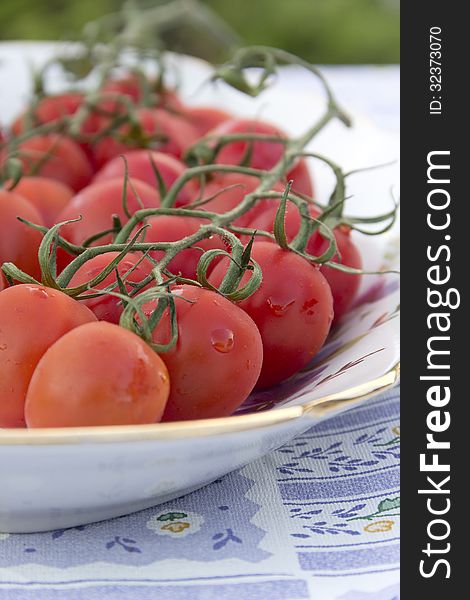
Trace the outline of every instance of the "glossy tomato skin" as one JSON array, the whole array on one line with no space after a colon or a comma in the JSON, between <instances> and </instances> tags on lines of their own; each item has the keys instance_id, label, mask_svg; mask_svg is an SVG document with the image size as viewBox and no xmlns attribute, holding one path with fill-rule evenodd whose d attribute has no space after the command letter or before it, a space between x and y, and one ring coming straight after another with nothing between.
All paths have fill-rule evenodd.
<instances>
[{"instance_id":1,"label":"glossy tomato skin","mask_svg":"<svg viewBox=\"0 0 470 600\"><path fill-rule=\"evenodd\" d=\"M161 359L143 340L133 333L116 325L102 322L85 324L62 336L42 357L34 372L28 389L25 406L25 417L28 428L146 424L160 421L168 396L170 384L167 370Z\"/></svg>"},{"instance_id":2,"label":"glossy tomato skin","mask_svg":"<svg viewBox=\"0 0 470 600\"><path fill-rule=\"evenodd\" d=\"M258 262L263 272L263 281L259 289L250 297L238 304L254 320L261 334L264 354L263 366L256 388L264 388L272 386L286 379L304 367L322 347L329 332L333 316L333 301L330 288L326 280L319 270L297 255L268 242L254 242L251 257ZM214 285L219 286L227 269L227 260L223 259L215 268L208 280Z\"/></svg>"},{"instance_id":3,"label":"glossy tomato skin","mask_svg":"<svg viewBox=\"0 0 470 600\"><path fill-rule=\"evenodd\" d=\"M257 169L270 170L277 164L284 154L284 144L280 142L268 141L257 141L251 142L242 140L228 143L221 149L216 158L216 162L220 164L240 164L246 159L248 151L250 155L250 166ZM286 134L276 127L262 121L251 119L232 119L224 122L207 133L208 136L222 136L230 134L237 134L250 133L287 138ZM297 164L286 176L286 181L294 179L293 190L310 196L313 192L311 180L303 158Z\"/></svg>"},{"instance_id":4,"label":"glossy tomato skin","mask_svg":"<svg viewBox=\"0 0 470 600\"><path fill-rule=\"evenodd\" d=\"M145 222L149 226L146 232L145 242L172 242L180 240L197 232L201 226L208 223L207 221L190 217L168 215L158 215L160 216L150 217ZM192 247L180 251L170 262L167 267L170 272L175 275L180 275L186 278L197 279L196 271L199 260L203 252L212 249L226 249L219 236L212 236L214 237L201 240ZM150 256L158 261L163 257L164 251L151 251Z\"/></svg>"},{"instance_id":5,"label":"glossy tomato skin","mask_svg":"<svg viewBox=\"0 0 470 600\"><path fill-rule=\"evenodd\" d=\"M0 294L0 427L24 427L24 403L29 383L37 363L52 344L71 329L96 320L92 312L86 307L59 291L38 285L22 284L5 289Z\"/></svg>"},{"instance_id":6,"label":"glossy tomato skin","mask_svg":"<svg viewBox=\"0 0 470 600\"><path fill-rule=\"evenodd\" d=\"M56 217L68 204L71 199L74 195L74 191L69 187L58 180L44 177L29 176L31 177L23 177L15 187L15 192L20 194L28 200L34 205L41 215L45 226L50 227L56 223Z\"/></svg>"},{"instance_id":7,"label":"glossy tomato skin","mask_svg":"<svg viewBox=\"0 0 470 600\"><path fill-rule=\"evenodd\" d=\"M150 145L161 152L172 155L179 159L184 153L198 138L198 133L188 121L178 115L172 114L161 108L141 108L136 111L136 116L144 134L150 137L162 137L160 141L156 139ZM99 169L113 158L119 155L136 148L136 142L132 140L126 141L117 140L111 137L106 137L95 144L93 153L95 163ZM121 136L125 136L129 131L129 125L123 125L120 131Z\"/></svg>"},{"instance_id":8,"label":"glossy tomato skin","mask_svg":"<svg viewBox=\"0 0 470 600\"><path fill-rule=\"evenodd\" d=\"M322 266L321 271L327 280L331 288L334 302L335 323L348 311L357 295L362 276L359 274L352 274L340 271L327 266ZM351 230L345 226L335 228L334 233L337 245L338 251L341 257L341 264L357 269L362 269L362 258L359 250L354 242L351 238ZM325 251L327 247L327 241L323 239L318 232L310 241L307 250L309 253L318 255ZM337 255L332 262L339 262Z\"/></svg>"},{"instance_id":9,"label":"glossy tomato skin","mask_svg":"<svg viewBox=\"0 0 470 600\"><path fill-rule=\"evenodd\" d=\"M172 421L229 416L242 404L256 383L262 365L262 345L260 335L254 323L243 311L215 292L193 286L174 286L179 336L176 347L161 355L169 371L171 382L170 395L162 421ZM154 333L154 340L160 343L169 341L169 324L167 312ZM155 306L151 304L144 309L148 312Z\"/></svg>"},{"instance_id":10,"label":"glossy tomato skin","mask_svg":"<svg viewBox=\"0 0 470 600\"><path fill-rule=\"evenodd\" d=\"M41 99L34 108L33 113L33 121L36 126L42 124L54 122L64 117L75 114L82 104L84 97L82 93L76 92L47 96ZM11 127L11 132L16 136L21 134L24 130L24 125L25 115L23 114L16 118Z\"/></svg>"},{"instance_id":11,"label":"glossy tomato skin","mask_svg":"<svg viewBox=\"0 0 470 600\"><path fill-rule=\"evenodd\" d=\"M213 197L213 199L201 205L201 209L220 214L227 212L235 208L244 200L245 196L254 191L259 185L260 181L258 177L239 173L218 173L213 178L205 187L204 192L204 198L208 199ZM254 219L255 215L260 211L260 206L266 201L260 201L238 218L233 221L233 225L241 227L248 227L250 222ZM277 184L273 187L275 191L281 191L284 189L281 184Z\"/></svg>"},{"instance_id":12,"label":"glossy tomato skin","mask_svg":"<svg viewBox=\"0 0 470 600\"><path fill-rule=\"evenodd\" d=\"M111 285L116 283L116 268L123 281L125 277L125 286L128 292L133 289L129 282L139 283L144 280L150 273L152 266L149 262L144 260L135 266L140 257L136 254L129 253L125 258L121 260L113 272L108 275L102 282L93 286L94 289L101 290ZM111 323L118 324L123 310L122 304L119 298L107 294L94 298L86 299L79 301L91 309L99 321L106 321ZM105 254L101 254L91 259L79 268L70 281L68 287L77 287L87 283L97 276L118 256L119 252L110 252ZM117 285L112 292L119 292ZM132 272L128 273L132 268Z\"/></svg>"},{"instance_id":13,"label":"glossy tomato skin","mask_svg":"<svg viewBox=\"0 0 470 600\"><path fill-rule=\"evenodd\" d=\"M183 163L174 157L163 153L144 149L127 152L123 155L127 163L128 176L142 181L159 190L159 184L154 172L152 162L158 170L165 185L166 189L170 188L174 181L184 174L186 167ZM101 168L94 177L93 182L99 182L118 177L124 178L125 170L125 163L123 157L119 156L112 159ZM198 185L194 180L190 180L177 196L176 207L192 202L197 196Z\"/></svg>"},{"instance_id":14,"label":"glossy tomato skin","mask_svg":"<svg viewBox=\"0 0 470 600\"><path fill-rule=\"evenodd\" d=\"M18 147L19 154L26 174L30 173L58 180L76 191L80 190L90 182L93 174L91 165L84 151L72 139L56 134L38 135L21 142Z\"/></svg>"},{"instance_id":15,"label":"glossy tomato skin","mask_svg":"<svg viewBox=\"0 0 470 600\"><path fill-rule=\"evenodd\" d=\"M320 270L327 280L332 292L334 303L334 320L337 321L347 312L354 300L361 282L361 275L345 273L327 266L321 266ZM358 269L362 269L362 260L359 250L351 238L351 230L345 226L337 226L334 231L338 251L341 257L341 263L346 266ZM258 212L248 223L248 227L273 233L274 222L279 205L279 201L269 201L271 205ZM295 206L288 204L286 209L285 224L286 235L289 242L293 240L299 231L301 221L299 213ZM317 230L311 237L305 251L314 256L319 256L327 250L328 242ZM320 211L315 205L311 204L309 210L311 217L316 218L320 215ZM335 256L332 261L339 262L339 257Z\"/></svg>"},{"instance_id":16,"label":"glossy tomato skin","mask_svg":"<svg viewBox=\"0 0 470 600\"><path fill-rule=\"evenodd\" d=\"M183 114L197 131L200 137L204 136L208 132L233 117L227 112L217 108L211 107L200 106L196 107L187 107L183 109Z\"/></svg>"},{"instance_id":17,"label":"glossy tomato skin","mask_svg":"<svg viewBox=\"0 0 470 600\"><path fill-rule=\"evenodd\" d=\"M116 178L89 185L73 198L67 206L58 216L58 221L64 221L83 216L81 221L64 226L61 230L61 235L74 244L81 244L91 236L111 228L113 215L118 215L123 224L128 221L122 203L123 182L121 178ZM132 180L132 184L145 208L157 208L160 204L160 196L156 190L144 182L137 180ZM127 189L128 210L132 214L142 207L128 184ZM110 233L97 241L92 245L101 245L113 241Z\"/></svg>"},{"instance_id":18,"label":"glossy tomato skin","mask_svg":"<svg viewBox=\"0 0 470 600\"><path fill-rule=\"evenodd\" d=\"M12 262L19 268L39 281L41 276L38 259L38 251L42 238L41 233L20 222L17 218L19 216L35 224L44 225L43 219L35 207L25 198L18 193L0 189L0 266L5 262Z\"/></svg>"}]
</instances>

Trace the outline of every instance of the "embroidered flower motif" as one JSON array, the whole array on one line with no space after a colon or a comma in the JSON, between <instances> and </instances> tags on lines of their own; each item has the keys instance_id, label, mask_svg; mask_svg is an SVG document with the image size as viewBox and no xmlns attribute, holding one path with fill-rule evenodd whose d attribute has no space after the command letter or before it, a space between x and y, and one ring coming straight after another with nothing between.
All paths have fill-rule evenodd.
<instances>
[{"instance_id":1,"label":"embroidered flower motif","mask_svg":"<svg viewBox=\"0 0 470 600\"><path fill-rule=\"evenodd\" d=\"M10 534L6 533L0 533L0 542L6 540L8 538Z\"/></svg>"},{"instance_id":2,"label":"embroidered flower motif","mask_svg":"<svg viewBox=\"0 0 470 600\"><path fill-rule=\"evenodd\" d=\"M205 520L202 515L188 511L170 511L166 510L156 514L149 519L146 524L147 528L153 531L158 535L164 535L176 538L181 538L199 531Z\"/></svg>"},{"instance_id":3,"label":"embroidered flower motif","mask_svg":"<svg viewBox=\"0 0 470 600\"><path fill-rule=\"evenodd\" d=\"M371 533L380 533L390 531L394 525L394 521L390 520L380 520L369 524L364 527L364 531Z\"/></svg>"},{"instance_id":4,"label":"embroidered flower motif","mask_svg":"<svg viewBox=\"0 0 470 600\"><path fill-rule=\"evenodd\" d=\"M170 531L173 533L180 533L184 531L186 529L190 527L190 524L187 522L178 521L174 521L163 526L161 528L162 531Z\"/></svg>"}]
</instances>

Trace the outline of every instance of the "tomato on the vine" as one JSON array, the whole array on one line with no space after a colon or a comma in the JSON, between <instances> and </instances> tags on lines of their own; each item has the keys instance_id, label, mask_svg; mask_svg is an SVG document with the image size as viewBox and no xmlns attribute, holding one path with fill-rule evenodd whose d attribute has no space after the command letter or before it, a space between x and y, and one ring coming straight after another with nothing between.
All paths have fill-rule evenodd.
<instances>
[{"instance_id":1,"label":"tomato on the vine","mask_svg":"<svg viewBox=\"0 0 470 600\"><path fill-rule=\"evenodd\" d=\"M158 215L146 219L147 228L145 234L145 242L175 242L193 234L197 232L201 226L208 223L203 220L198 218L169 215ZM198 241L194 246L180 251L168 264L167 269L174 275L180 275L185 278L196 279L196 271L199 260L203 252L212 249L225 249L225 245L219 236L215 235L208 238ZM163 257L164 251L155 250L149 253L152 258L159 260Z\"/></svg>"},{"instance_id":2,"label":"tomato on the vine","mask_svg":"<svg viewBox=\"0 0 470 600\"><path fill-rule=\"evenodd\" d=\"M84 99L84 94L80 92L71 92L67 93L47 96L41 98L35 106L29 109L31 112L30 119L33 127L43 124L56 122L62 118L75 114L82 104ZM17 117L10 127L11 132L16 136L20 135L25 129L26 112Z\"/></svg>"},{"instance_id":3,"label":"tomato on the vine","mask_svg":"<svg viewBox=\"0 0 470 600\"><path fill-rule=\"evenodd\" d=\"M195 107L187 107L183 109L182 113L189 121L201 137L214 128L233 117L225 111L214 107L197 106Z\"/></svg>"},{"instance_id":4,"label":"tomato on the vine","mask_svg":"<svg viewBox=\"0 0 470 600\"><path fill-rule=\"evenodd\" d=\"M212 291L194 286L173 286L177 316L178 338L176 345L171 350L160 354L169 371L171 383L170 394L162 421L171 421L210 418L230 415L242 404L254 387L261 369L263 349L260 334L252 319L243 311L228 300ZM153 334L154 342L167 343L170 338L170 322L168 308ZM145 313L150 314L155 307L155 301L143 306Z\"/></svg>"},{"instance_id":5,"label":"tomato on the vine","mask_svg":"<svg viewBox=\"0 0 470 600\"><path fill-rule=\"evenodd\" d=\"M159 152L142 149L127 152L122 156L115 157L108 162L98 171L93 180L95 182L104 181L113 178L124 177L126 167L129 176L135 179L141 180L159 190L159 181L154 169L155 167L158 172L166 189L169 189L176 179L183 175L186 169L185 165L173 156ZM198 186L195 180L190 180L183 188L177 197L176 206L184 205L194 200L197 195Z\"/></svg>"},{"instance_id":6,"label":"tomato on the vine","mask_svg":"<svg viewBox=\"0 0 470 600\"><path fill-rule=\"evenodd\" d=\"M24 427L24 404L30 380L36 366L43 355L52 344L71 329L96 320L96 318L91 311L62 292L38 285L23 284L8 288L0 292L0 427Z\"/></svg>"},{"instance_id":7,"label":"tomato on the vine","mask_svg":"<svg viewBox=\"0 0 470 600\"><path fill-rule=\"evenodd\" d=\"M255 169L270 170L280 161L284 153L284 143L280 141L240 140L227 143L219 151L216 158L216 163L239 165L245 162ZM251 119L231 119L223 122L207 133L208 137L215 138L233 134L259 134L287 139L286 134L276 127L262 121ZM312 182L304 159L299 159L296 164L286 175L286 181L293 179L293 189L311 197L313 193Z\"/></svg>"},{"instance_id":8,"label":"tomato on the vine","mask_svg":"<svg viewBox=\"0 0 470 600\"><path fill-rule=\"evenodd\" d=\"M46 351L37 365L31 380L26 397L25 410L26 423L29 428L113 425L148 424L160 421L168 398L170 383L167 369L159 356L137 335L119 326L104 322L85 324L65 334Z\"/></svg>"},{"instance_id":9,"label":"tomato on the vine","mask_svg":"<svg viewBox=\"0 0 470 600\"><path fill-rule=\"evenodd\" d=\"M140 283L149 275L152 265L146 260L139 262L140 255L129 253L122 259L111 273L100 283L93 286L93 290L102 290L117 282L116 270L117 271L128 293L132 291L132 283ZM123 310L123 304L119 297L107 293L96 297L84 298L80 301L93 311L98 320L118 324ZM85 263L75 272L67 287L77 287L90 281L101 273L119 254L118 252L110 252L96 256ZM92 290L88 293L82 293L82 296L94 295ZM120 292L120 288L116 285L112 292Z\"/></svg>"},{"instance_id":10,"label":"tomato on the vine","mask_svg":"<svg viewBox=\"0 0 470 600\"><path fill-rule=\"evenodd\" d=\"M252 295L238 304L254 320L261 334L264 354L262 370L257 384L257 388L265 388L276 384L286 379L304 367L322 347L329 332L333 316L333 301L330 288L325 278L318 269L296 254L269 242L254 242L250 256L262 267L263 280L259 289ZM217 288L221 283L228 268L228 259L223 258L215 268L209 278L210 283ZM247 272L242 279L242 284L250 277Z\"/></svg>"},{"instance_id":11,"label":"tomato on the vine","mask_svg":"<svg viewBox=\"0 0 470 600\"><path fill-rule=\"evenodd\" d=\"M28 176L21 178L20 182L15 186L14 191L29 200L37 209L41 215L46 226L49 227L56 223L56 217L68 204L71 199L74 195L74 191L69 187L58 180L45 177Z\"/></svg>"},{"instance_id":12,"label":"tomato on the vine","mask_svg":"<svg viewBox=\"0 0 470 600\"><path fill-rule=\"evenodd\" d=\"M85 153L76 142L64 136L55 134L35 135L25 140L18 145L18 152L25 174L38 175L58 180L77 191L81 189L89 183L93 174L91 165Z\"/></svg>"},{"instance_id":13,"label":"tomato on the vine","mask_svg":"<svg viewBox=\"0 0 470 600\"><path fill-rule=\"evenodd\" d=\"M17 217L20 217L38 225L44 225L43 219L37 209L25 198L16 192L0 189L0 266L5 262L12 262L19 268L36 279L40 280L40 271L38 259L38 251L43 235L38 231L27 225L20 222Z\"/></svg>"},{"instance_id":14,"label":"tomato on the vine","mask_svg":"<svg viewBox=\"0 0 470 600\"><path fill-rule=\"evenodd\" d=\"M67 206L57 217L58 222L70 220L82 217L80 221L66 225L61 230L61 235L74 244L80 245L94 235L112 229L112 220L114 215L120 218L122 225L129 220L124 209L122 201L123 191L123 182L121 178L117 178L91 184L85 188L73 198ZM141 208L157 208L160 204L160 196L156 190L142 181L132 179L127 186L127 210L131 215ZM91 244L100 245L111 243L113 234L107 233ZM136 199L133 189L138 194Z\"/></svg>"},{"instance_id":15,"label":"tomato on the vine","mask_svg":"<svg viewBox=\"0 0 470 600\"><path fill-rule=\"evenodd\" d=\"M355 298L361 281L361 275L345 272L323 265L319 268L330 285L334 303L334 318L337 322L348 310ZM333 256L332 262L340 263L348 267L358 269L362 269L362 261L360 253L351 236L351 229L345 225L335 227L333 231L337 246L337 255ZM265 202L260 211L247 223L248 227L273 233L274 223L279 205L279 200L270 200ZM299 211L295 205L288 203L286 207L286 212L284 221L286 236L289 242L295 238L300 229L301 219ZM309 239L306 250L310 255L319 256L327 250L329 243L317 229ZM311 203L309 209L310 216L315 219L319 217L321 213L320 209Z\"/></svg>"},{"instance_id":16,"label":"tomato on the vine","mask_svg":"<svg viewBox=\"0 0 470 600\"><path fill-rule=\"evenodd\" d=\"M117 136L113 137L109 136L97 141L94 146L93 153L95 164L100 168L113 158L130 150L143 147L146 143L150 147L159 151L181 158L186 150L197 140L198 134L195 128L185 119L160 108L141 108L136 111L136 118L144 136L148 138L148 143L144 140L134 139L130 125L126 124L119 128Z\"/></svg>"}]
</instances>

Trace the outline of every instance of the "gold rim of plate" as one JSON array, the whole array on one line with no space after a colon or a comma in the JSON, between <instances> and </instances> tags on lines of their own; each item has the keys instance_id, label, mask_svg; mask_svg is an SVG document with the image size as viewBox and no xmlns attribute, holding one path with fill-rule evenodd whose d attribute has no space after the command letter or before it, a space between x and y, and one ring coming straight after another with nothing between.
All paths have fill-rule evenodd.
<instances>
[{"instance_id":1,"label":"gold rim of plate","mask_svg":"<svg viewBox=\"0 0 470 600\"><path fill-rule=\"evenodd\" d=\"M174 440L184 438L192 438L234 433L272 426L305 417L320 419L342 408L348 408L392 387L399 379L400 365L398 361L388 372L379 377L357 386L298 405L256 413L218 418L143 425L55 428L21 429L0 429L0 445L51 445L93 443L109 443L160 440Z\"/></svg>"}]
</instances>

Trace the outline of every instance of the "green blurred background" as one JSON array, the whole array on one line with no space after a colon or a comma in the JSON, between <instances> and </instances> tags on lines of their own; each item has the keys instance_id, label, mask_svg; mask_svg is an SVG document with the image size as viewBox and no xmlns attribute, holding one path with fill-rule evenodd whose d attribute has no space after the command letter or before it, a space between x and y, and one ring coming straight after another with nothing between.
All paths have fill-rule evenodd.
<instances>
[{"instance_id":1,"label":"green blurred background","mask_svg":"<svg viewBox=\"0 0 470 600\"><path fill-rule=\"evenodd\" d=\"M399 63L399 0L201 0L201 3L211 8L232 27L242 43L264 44L281 47L297 54L313 62L323 64L380 63ZM122 8L123 0L0 0L0 40L25 39L77 39L85 23ZM172 32L171 46L187 50L187 38L195 37L189 26L177 32ZM200 48L195 52L217 60L217 50L207 36L201 36ZM147 7L160 4L159 0L145 0L139 4Z\"/></svg>"}]
</instances>

